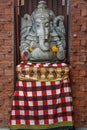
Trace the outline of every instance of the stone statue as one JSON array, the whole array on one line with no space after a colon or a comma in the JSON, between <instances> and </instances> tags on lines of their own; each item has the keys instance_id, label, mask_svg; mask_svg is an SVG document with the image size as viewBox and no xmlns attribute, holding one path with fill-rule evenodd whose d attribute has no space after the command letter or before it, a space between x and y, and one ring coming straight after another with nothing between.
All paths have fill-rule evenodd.
<instances>
[{"instance_id":1,"label":"stone statue","mask_svg":"<svg viewBox=\"0 0 87 130\"><path fill-rule=\"evenodd\" d=\"M66 47L65 38L65 30L63 22L64 22L64 16L58 16L56 17L53 11L47 8L45 1L40 1L37 8L33 12L31 16L29 14L25 14L21 21L21 37L20 48L21 56L22 60L33 61L49 61L56 60L58 61L62 60L62 62L65 58L65 56L66 50L65 52Z\"/></svg>"}]
</instances>

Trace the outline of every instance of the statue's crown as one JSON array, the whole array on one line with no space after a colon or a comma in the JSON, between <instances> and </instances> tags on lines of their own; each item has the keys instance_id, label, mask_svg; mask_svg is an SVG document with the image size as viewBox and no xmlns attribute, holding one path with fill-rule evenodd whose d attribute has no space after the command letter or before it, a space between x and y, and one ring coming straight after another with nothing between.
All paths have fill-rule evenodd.
<instances>
[{"instance_id":1,"label":"statue's crown","mask_svg":"<svg viewBox=\"0 0 87 130\"><path fill-rule=\"evenodd\" d=\"M37 9L36 7L36 11L35 9L32 14L34 19L40 19L44 18L49 19L53 19L54 14L47 6L45 1L40 1L38 4Z\"/></svg>"},{"instance_id":2,"label":"statue's crown","mask_svg":"<svg viewBox=\"0 0 87 130\"><path fill-rule=\"evenodd\" d=\"M46 2L44 1L40 1L38 4L38 8L47 8Z\"/></svg>"}]
</instances>

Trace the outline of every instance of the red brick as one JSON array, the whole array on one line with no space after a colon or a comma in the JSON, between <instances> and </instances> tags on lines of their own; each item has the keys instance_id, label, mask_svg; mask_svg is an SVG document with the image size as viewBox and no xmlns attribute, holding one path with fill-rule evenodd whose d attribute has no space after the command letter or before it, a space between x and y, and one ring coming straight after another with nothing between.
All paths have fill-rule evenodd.
<instances>
[{"instance_id":1,"label":"red brick","mask_svg":"<svg viewBox=\"0 0 87 130\"><path fill-rule=\"evenodd\" d=\"M74 2L72 6L76 8L78 8L78 7L80 3L80 1L75 1L77 2Z\"/></svg>"},{"instance_id":2,"label":"red brick","mask_svg":"<svg viewBox=\"0 0 87 130\"><path fill-rule=\"evenodd\" d=\"M1 98L0 103L0 127L4 127L6 126L7 128L10 120L10 114L12 101L13 97L14 83L14 77L13 79L14 75L13 61L14 57L13 54L14 38L13 40L14 36L13 37L14 29L13 31L14 27L14 12L13 14L14 7L13 0L0 0L0 100Z\"/></svg>"},{"instance_id":3,"label":"red brick","mask_svg":"<svg viewBox=\"0 0 87 130\"><path fill-rule=\"evenodd\" d=\"M79 26L76 24L72 24L73 31L77 32L81 30L80 24Z\"/></svg>"},{"instance_id":4,"label":"red brick","mask_svg":"<svg viewBox=\"0 0 87 130\"><path fill-rule=\"evenodd\" d=\"M76 25L79 26L77 25L81 26L85 24L86 24L87 18L87 17L85 17L79 16L78 19L76 17L75 19L77 19L77 23Z\"/></svg>"},{"instance_id":5,"label":"red brick","mask_svg":"<svg viewBox=\"0 0 87 130\"><path fill-rule=\"evenodd\" d=\"M87 47L87 40L83 39L85 40L81 40L81 46L83 46Z\"/></svg>"},{"instance_id":6,"label":"red brick","mask_svg":"<svg viewBox=\"0 0 87 130\"><path fill-rule=\"evenodd\" d=\"M13 40L13 36L12 33L14 32L6 31L1 31L0 34L0 39L11 39L12 38Z\"/></svg>"},{"instance_id":7,"label":"red brick","mask_svg":"<svg viewBox=\"0 0 87 130\"><path fill-rule=\"evenodd\" d=\"M80 70L79 73L80 76L86 76L86 71L84 70Z\"/></svg>"},{"instance_id":8,"label":"red brick","mask_svg":"<svg viewBox=\"0 0 87 130\"><path fill-rule=\"evenodd\" d=\"M77 55L78 56L74 55L71 57L71 59L74 63L74 61L79 61L80 59L81 58Z\"/></svg>"},{"instance_id":9,"label":"red brick","mask_svg":"<svg viewBox=\"0 0 87 130\"><path fill-rule=\"evenodd\" d=\"M72 43L73 41L73 46L76 46L74 47L79 46L80 46L80 42L81 44L80 40L73 40Z\"/></svg>"},{"instance_id":10,"label":"red brick","mask_svg":"<svg viewBox=\"0 0 87 130\"><path fill-rule=\"evenodd\" d=\"M4 28L2 28L6 31L8 31L13 30L13 26L14 27L12 22L8 22L4 24Z\"/></svg>"},{"instance_id":11,"label":"red brick","mask_svg":"<svg viewBox=\"0 0 87 130\"><path fill-rule=\"evenodd\" d=\"M4 26L3 23L0 27L0 31L2 31Z\"/></svg>"},{"instance_id":12,"label":"red brick","mask_svg":"<svg viewBox=\"0 0 87 130\"><path fill-rule=\"evenodd\" d=\"M80 61L82 61L86 62L87 60L87 53L84 54L80 56Z\"/></svg>"},{"instance_id":13,"label":"red brick","mask_svg":"<svg viewBox=\"0 0 87 130\"><path fill-rule=\"evenodd\" d=\"M85 8L83 8L81 14L81 16L86 17L87 15L87 9Z\"/></svg>"},{"instance_id":14,"label":"red brick","mask_svg":"<svg viewBox=\"0 0 87 130\"><path fill-rule=\"evenodd\" d=\"M87 25L85 24L84 23L81 27L81 31L84 32L86 32L87 30Z\"/></svg>"},{"instance_id":15,"label":"red brick","mask_svg":"<svg viewBox=\"0 0 87 130\"><path fill-rule=\"evenodd\" d=\"M70 72L71 84L73 99L74 110L75 116L75 126L78 127L87 127L87 115L86 117L87 109L87 64L87 39L87 32L86 28L87 20L87 0L73 0L72 2L71 13L72 17L71 22L71 35L70 35L72 44L71 42L70 58L71 68ZM13 62L14 57L13 53L14 39L14 14L13 12L14 6L13 0L0 0L0 99L2 99L2 101L0 101L1 105L0 107L0 111L2 111L2 113L0 113L0 127L3 126L8 126L10 118L11 105L12 103L14 87L14 60ZM5 101L4 102L4 103L1 102ZM79 121L78 119L79 116Z\"/></svg>"},{"instance_id":16,"label":"red brick","mask_svg":"<svg viewBox=\"0 0 87 130\"><path fill-rule=\"evenodd\" d=\"M13 14L13 9L12 8L8 9L10 8L6 8L5 10L4 8L4 12L7 16L9 14Z\"/></svg>"},{"instance_id":17,"label":"red brick","mask_svg":"<svg viewBox=\"0 0 87 130\"><path fill-rule=\"evenodd\" d=\"M14 1L12 0L0 0L0 4L6 4L4 3L9 4L7 3Z\"/></svg>"},{"instance_id":18,"label":"red brick","mask_svg":"<svg viewBox=\"0 0 87 130\"><path fill-rule=\"evenodd\" d=\"M13 16L10 14L6 15L8 14L3 14L5 15L0 15L0 22L2 23L5 22L3 23L9 22L13 22Z\"/></svg>"},{"instance_id":19,"label":"red brick","mask_svg":"<svg viewBox=\"0 0 87 130\"><path fill-rule=\"evenodd\" d=\"M77 98L74 100L73 101L73 105L80 107L87 107L87 103L86 105L85 102L82 100L82 96L81 98Z\"/></svg>"}]
</instances>

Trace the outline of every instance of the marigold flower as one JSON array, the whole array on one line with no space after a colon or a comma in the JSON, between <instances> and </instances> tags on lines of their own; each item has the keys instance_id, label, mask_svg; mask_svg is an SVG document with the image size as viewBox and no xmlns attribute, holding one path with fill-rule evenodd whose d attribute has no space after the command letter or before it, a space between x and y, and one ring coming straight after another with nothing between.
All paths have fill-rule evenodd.
<instances>
[{"instance_id":1,"label":"marigold flower","mask_svg":"<svg viewBox=\"0 0 87 130\"><path fill-rule=\"evenodd\" d=\"M51 48L53 52L57 52L58 51L58 47L55 45L53 46L51 47L53 48Z\"/></svg>"},{"instance_id":2,"label":"marigold flower","mask_svg":"<svg viewBox=\"0 0 87 130\"><path fill-rule=\"evenodd\" d=\"M32 47L30 47L29 50L31 53L33 51Z\"/></svg>"}]
</instances>

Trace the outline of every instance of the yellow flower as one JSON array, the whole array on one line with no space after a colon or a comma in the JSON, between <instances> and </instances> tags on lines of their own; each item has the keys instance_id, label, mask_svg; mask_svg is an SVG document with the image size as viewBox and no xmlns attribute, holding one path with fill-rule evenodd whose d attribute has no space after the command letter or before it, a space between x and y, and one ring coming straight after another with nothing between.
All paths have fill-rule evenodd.
<instances>
[{"instance_id":1,"label":"yellow flower","mask_svg":"<svg viewBox=\"0 0 87 130\"><path fill-rule=\"evenodd\" d=\"M58 47L55 45L53 46L51 47L53 48L51 48L53 52L57 52L58 51Z\"/></svg>"},{"instance_id":2,"label":"yellow flower","mask_svg":"<svg viewBox=\"0 0 87 130\"><path fill-rule=\"evenodd\" d=\"M31 53L33 51L32 47L30 47L29 50Z\"/></svg>"}]
</instances>

